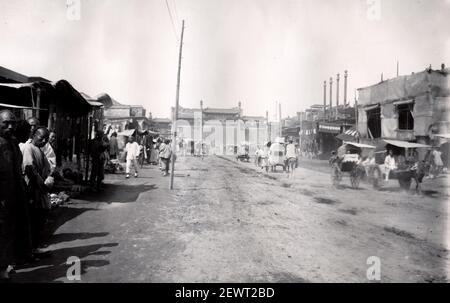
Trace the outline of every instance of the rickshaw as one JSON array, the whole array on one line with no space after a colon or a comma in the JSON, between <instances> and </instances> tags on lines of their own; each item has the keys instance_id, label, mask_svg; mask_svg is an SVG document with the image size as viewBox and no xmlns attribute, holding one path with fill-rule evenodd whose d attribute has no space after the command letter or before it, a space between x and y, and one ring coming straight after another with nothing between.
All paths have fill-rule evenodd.
<instances>
[{"instance_id":1,"label":"rickshaw","mask_svg":"<svg viewBox=\"0 0 450 303\"><path fill-rule=\"evenodd\" d=\"M248 142L242 142L237 151L237 158L238 162L239 160L243 162L244 161L250 162L250 157L249 152L250 146Z\"/></svg>"},{"instance_id":2,"label":"rickshaw","mask_svg":"<svg viewBox=\"0 0 450 303\"><path fill-rule=\"evenodd\" d=\"M431 148L431 146L417 143L413 143L405 141L395 140L383 140L377 147L377 151L375 151L375 164L370 166L369 173L369 181L376 189L380 188L386 175L386 171L384 163L384 157L387 150L393 150L395 156L403 155L405 159L404 163L400 163L396 169L390 170L389 175L389 179L396 179L402 189L409 190L413 179L416 181L418 187L420 182L421 183L423 175L423 165L419 165L420 161L413 163L406 158L409 149L426 148Z\"/></svg>"},{"instance_id":3,"label":"rickshaw","mask_svg":"<svg viewBox=\"0 0 450 303\"><path fill-rule=\"evenodd\" d=\"M269 154L268 162L272 172L275 172L277 166L281 166L283 169L283 171L286 171L286 150L284 140L284 138L278 137L277 136L274 143L272 143L270 147Z\"/></svg>"},{"instance_id":4,"label":"rickshaw","mask_svg":"<svg viewBox=\"0 0 450 303\"><path fill-rule=\"evenodd\" d=\"M334 186L337 187L341 181L344 175L348 175L350 177L350 181L352 188L358 188L361 180L365 174L365 170L361 163L361 157L368 154L369 152L374 150L375 146L364 144L357 143L353 142L343 142L343 145L338 149L338 153L335 158L330 159L331 171L331 179Z\"/></svg>"}]
</instances>

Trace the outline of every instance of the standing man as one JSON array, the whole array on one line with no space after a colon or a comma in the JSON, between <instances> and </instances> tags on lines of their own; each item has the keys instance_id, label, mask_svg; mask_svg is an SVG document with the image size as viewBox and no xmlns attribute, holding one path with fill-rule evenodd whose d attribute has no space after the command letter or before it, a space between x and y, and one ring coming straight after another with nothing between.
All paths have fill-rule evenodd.
<instances>
[{"instance_id":1,"label":"standing man","mask_svg":"<svg viewBox=\"0 0 450 303\"><path fill-rule=\"evenodd\" d=\"M90 185L98 191L100 191L102 182L104 178L104 172L105 152L109 144L104 138L104 134L102 130L97 130L95 138L91 140L90 151L92 159L92 166L90 178Z\"/></svg>"},{"instance_id":2,"label":"standing man","mask_svg":"<svg viewBox=\"0 0 450 303\"><path fill-rule=\"evenodd\" d=\"M42 243L42 236L51 206L48 195L48 191L53 185L53 178L50 177L51 169L49 162L41 149L47 144L49 137L49 131L44 127L38 127L33 134L32 141L24 144L23 151L23 170L25 174L25 179L30 197L31 207L30 211L31 219L31 225L33 252L34 255L39 256L45 254L39 247Z\"/></svg>"},{"instance_id":3,"label":"standing man","mask_svg":"<svg viewBox=\"0 0 450 303\"><path fill-rule=\"evenodd\" d=\"M13 113L7 109L0 111L0 214L0 281L9 280L8 266L14 263L15 258L14 253L19 253L21 257L27 257L31 255L31 240L29 236L29 219L27 209L26 199L24 192L21 169L22 156L18 147L18 143L13 136L13 132L16 124L16 119Z\"/></svg>"},{"instance_id":4,"label":"standing man","mask_svg":"<svg viewBox=\"0 0 450 303\"><path fill-rule=\"evenodd\" d=\"M31 126L30 135L30 143L33 136L34 131L40 126L40 121L35 117L31 117L27 119L28 124Z\"/></svg>"},{"instance_id":5,"label":"standing man","mask_svg":"<svg viewBox=\"0 0 450 303\"><path fill-rule=\"evenodd\" d=\"M137 142L135 142L135 138L132 136L129 137L129 142L127 143L125 147L126 155L126 178L128 179L130 176L131 165L133 165L135 170L135 172L134 177L137 178L138 176L138 169L137 156L138 158L140 152L140 148Z\"/></svg>"},{"instance_id":6,"label":"standing man","mask_svg":"<svg viewBox=\"0 0 450 303\"><path fill-rule=\"evenodd\" d=\"M172 154L172 152L170 146L170 140L168 139L166 139L164 143L161 144L160 149L160 153L159 155L163 165L163 176L165 176L169 175L169 170L170 158Z\"/></svg>"},{"instance_id":7,"label":"standing man","mask_svg":"<svg viewBox=\"0 0 450 303\"><path fill-rule=\"evenodd\" d=\"M287 172L293 175L294 171L297 161L297 157L296 148L294 144L293 145L293 140L290 140L288 145L286 147L286 156Z\"/></svg>"},{"instance_id":8,"label":"standing man","mask_svg":"<svg viewBox=\"0 0 450 303\"><path fill-rule=\"evenodd\" d=\"M442 171L444 165L442 159L441 154L442 156L441 150L440 152L439 147L434 147L432 153L432 160L433 158L432 167L433 167L432 172L432 178L434 178L438 176Z\"/></svg>"},{"instance_id":9,"label":"standing man","mask_svg":"<svg viewBox=\"0 0 450 303\"><path fill-rule=\"evenodd\" d=\"M57 165L57 159L55 151L56 149L56 133L52 131L49 136L49 140L46 144L42 149L50 164L52 173L54 171Z\"/></svg>"},{"instance_id":10,"label":"standing man","mask_svg":"<svg viewBox=\"0 0 450 303\"><path fill-rule=\"evenodd\" d=\"M114 131L111 135L109 142L109 151L110 159L117 159L119 152L117 137L117 133L115 132Z\"/></svg>"}]
</instances>

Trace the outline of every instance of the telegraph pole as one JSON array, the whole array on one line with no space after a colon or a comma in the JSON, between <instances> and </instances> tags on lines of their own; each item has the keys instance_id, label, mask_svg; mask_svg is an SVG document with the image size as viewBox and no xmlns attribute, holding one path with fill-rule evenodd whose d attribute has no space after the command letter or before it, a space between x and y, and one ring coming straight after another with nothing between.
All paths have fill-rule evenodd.
<instances>
[{"instance_id":1,"label":"telegraph pole","mask_svg":"<svg viewBox=\"0 0 450 303\"><path fill-rule=\"evenodd\" d=\"M173 131L172 152L171 161L172 163L171 168L170 189L173 190L174 180L174 170L176 153L176 149L177 127L177 123L179 106L179 102L180 80L181 69L182 51L183 43L184 29L184 25L185 21L183 19L182 23L181 40L180 39L179 57L178 68L177 81L176 102L175 109L173 125Z\"/></svg>"},{"instance_id":2,"label":"telegraph pole","mask_svg":"<svg viewBox=\"0 0 450 303\"><path fill-rule=\"evenodd\" d=\"M339 110L339 87L340 75L338 72L336 79L336 119L338 118Z\"/></svg>"},{"instance_id":3,"label":"telegraph pole","mask_svg":"<svg viewBox=\"0 0 450 303\"><path fill-rule=\"evenodd\" d=\"M332 91L332 89L333 79L334 78L330 77L330 94L329 98L330 96L329 103L330 101L329 117L330 122L332 118Z\"/></svg>"},{"instance_id":4,"label":"telegraph pole","mask_svg":"<svg viewBox=\"0 0 450 303\"><path fill-rule=\"evenodd\" d=\"M279 137L282 137L282 122L281 107L281 103L279 103Z\"/></svg>"},{"instance_id":5,"label":"telegraph pole","mask_svg":"<svg viewBox=\"0 0 450 303\"><path fill-rule=\"evenodd\" d=\"M349 71L345 70L344 75L344 109L347 105L347 82L348 72Z\"/></svg>"},{"instance_id":6,"label":"telegraph pole","mask_svg":"<svg viewBox=\"0 0 450 303\"><path fill-rule=\"evenodd\" d=\"M203 101L201 99L200 103L201 115L201 144L201 158L203 161Z\"/></svg>"},{"instance_id":7,"label":"telegraph pole","mask_svg":"<svg viewBox=\"0 0 450 303\"><path fill-rule=\"evenodd\" d=\"M324 90L324 95L323 93L324 98L323 103L324 107L323 108L323 120L325 123L327 113L326 106L327 108L326 99L326 95L327 81L324 81L324 86L323 84Z\"/></svg>"}]
</instances>

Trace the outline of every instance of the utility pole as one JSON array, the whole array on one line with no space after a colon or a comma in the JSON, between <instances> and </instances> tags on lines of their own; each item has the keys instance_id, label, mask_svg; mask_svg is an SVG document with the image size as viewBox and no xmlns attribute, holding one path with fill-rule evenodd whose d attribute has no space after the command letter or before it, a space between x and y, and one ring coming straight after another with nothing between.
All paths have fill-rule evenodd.
<instances>
[{"instance_id":1,"label":"utility pole","mask_svg":"<svg viewBox=\"0 0 450 303\"><path fill-rule=\"evenodd\" d=\"M277 104L279 105L279 137L282 137L282 120L281 116L282 118L281 111L281 103Z\"/></svg>"},{"instance_id":2,"label":"utility pole","mask_svg":"<svg viewBox=\"0 0 450 303\"><path fill-rule=\"evenodd\" d=\"M355 116L355 127L357 131L358 129L358 102L356 96L356 88L355 91L354 100ZM359 142L359 137L358 139L358 144Z\"/></svg>"},{"instance_id":3,"label":"utility pole","mask_svg":"<svg viewBox=\"0 0 450 303\"><path fill-rule=\"evenodd\" d=\"M174 180L174 170L176 153L176 149L177 127L177 123L179 106L179 102L180 80L181 69L182 51L183 43L184 29L184 25L185 21L183 19L182 23L182 27L180 44L179 53L179 59L178 66L177 81L176 102L175 109L173 125L173 133L172 150L171 163L172 161L171 169L170 190L173 190Z\"/></svg>"},{"instance_id":4,"label":"utility pole","mask_svg":"<svg viewBox=\"0 0 450 303\"><path fill-rule=\"evenodd\" d=\"M200 103L201 115L201 119L200 123L201 131L200 129L201 133L201 158L203 161L203 102L201 99Z\"/></svg>"},{"instance_id":5,"label":"utility pole","mask_svg":"<svg viewBox=\"0 0 450 303\"><path fill-rule=\"evenodd\" d=\"M325 123L327 111L326 108L326 93L327 81L324 81L323 88L324 86L323 103L323 120Z\"/></svg>"},{"instance_id":6,"label":"utility pole","mask_svg":"<svg viewBox=\"0 0 450 303\"><path fill-rule=\"evenodd\" d=\"M397 59L397 73L396 74L398 78L399 75L399 62Z\"/></svg>"},{"instance_id":7,"label":"utility pole","mask_svg":"<svg viewBox=\"0 0 450 303\"><path fill-rule=\"evenodd\" d=\"M329 116L329 120L333 119L332 118L332 89L333 79L334 78L330 77L330 94L329 99L330 97L329 101L330 103Z\"/></svg>"},{"instance_id":8,"label":"utility pole","mask_svg":"<svg viewBox=\"0 0 450 303\"><path fill-rule=\"evenodd\" d=\"M348 72L346 69L344 72L344 109L347 105L347 82Z\"/></svg>"},{"instance_id":9,"label":"utility pole","mask_svg":"<svg viewBox=\"0 0 450 303\"><path fill-rule=\"evenodd\" d=\"M339 99L339 87L340 75L339 73L337 74L336 83L337 88L336 95L336 118L338 117Z\"/></svg>"}]
</instances>

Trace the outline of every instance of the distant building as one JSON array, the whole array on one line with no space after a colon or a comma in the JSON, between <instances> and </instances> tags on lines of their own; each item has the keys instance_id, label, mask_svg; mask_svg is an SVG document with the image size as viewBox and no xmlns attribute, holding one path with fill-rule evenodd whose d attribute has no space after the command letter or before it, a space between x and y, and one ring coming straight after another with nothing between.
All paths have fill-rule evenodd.
<instances>
[{"instance_id":1,"label":"distant building","mask_svg":"<svg viewBox=\"0 0 450 303\"><path fill-rule=\"evenodd\" d=\"M130 129L147 130L150 124L149 120L146 116L146 111L144 107L140 105L128 105L122 104L109 96L109 95L104 93L97 96L96 100L104 105L104 121L106 129L111 129L116 132L121 132Z\"/></svg>"},{"instance_id":2,"label":"distant building","mask_svg":"<svg viewBox=\"0 0 450 303\"><path fill-rule=\"evenodd\" d=\"M368 87L358 89L359 96L358 103L358 123L357 128L363 141L370 142L376 142L382 139L392 139L432 144L435 139L435 135L450 132L450 85L449 70L443 67L440 71L430 69L410 75L393 78Z\"/></svg>"},{"instance_id":3,"label":"distant building","mask_svg":"<svg viewBox=\"0 0 450 303\"><path fill-rule=\"evenodd\" d=\"M152 118L150 121L150 130L160 133L161 136L166 137L170 137L171 135L172 122L170 119L166 118Z\"/></svg>"},{"instance_id":4,"label":"distant building","mask_svg":"<svg viewBox=\"0 0 450 303\"><path fill-rule=\"evenodd\" d=\"M240 101L237 107L227 108L203 108L202 102L200 108L187 108L179 107L177 127L178 131L178 137L182 140L189 142L193 141L197 143L204 138L212 138L218 131L217 126L219 123L222 128L221 140L217 142L214 140L210 140L211 144L208 148L211 152L222 153L242 144L249 141L253 143L250 147L252 153L255 149L257 145L263 145L267 140L267 135L266 118L261 116L245 116L241 107ZM172 108L172 116L174 113L174 108Z\"/></svg>"},{"instance_id":5,"label":"distant building","mask_svg":"<svg viewBox=\"0 0 450 303\"><path fill-rule=\"evenodd\" d=\"M299 124L299 139L300 145L303 150L311 152L315 154L321 159L328 159L332 151L337 149L341 145L344 137L348 141L354 141L358 137L356 132L352 133L354 137L342 135L347 131L355 127L355 117L356 115L355 108L348 105L336 106L332 108L333 114L329 114L329 106L319 105L314 105L302 112L297 113ZM328 113L326 116L325 111Z\"/></svg>"}]
</instances>

